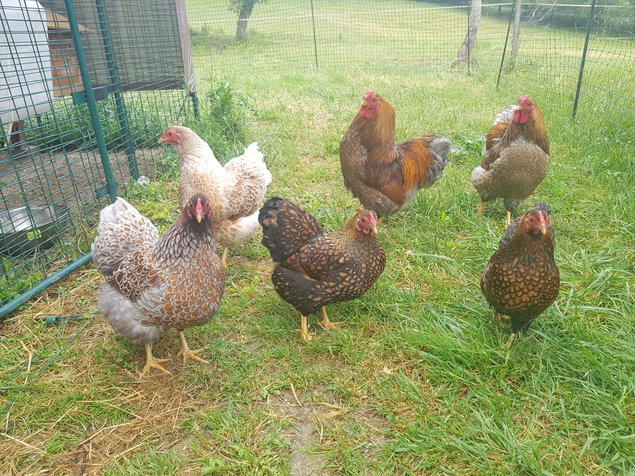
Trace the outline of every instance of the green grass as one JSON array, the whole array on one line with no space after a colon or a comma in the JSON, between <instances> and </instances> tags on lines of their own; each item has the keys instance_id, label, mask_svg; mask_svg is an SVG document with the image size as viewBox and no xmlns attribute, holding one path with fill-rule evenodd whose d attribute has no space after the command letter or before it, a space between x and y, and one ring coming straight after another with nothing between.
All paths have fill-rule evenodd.
<instances>
[{"instance_id":1,"label":"green grass","mask_svg":"<svg viewBox=\"0 0 635 476\"><path fill-rule=\"evenodd\" d=\"M0 424L0 466L23 475L48 469L63 473L95 472L110 475L149 474L307 474L310 468L320 474L527 474L632 474L635 455L635 332L635 208L632 142L616 140L597 127L603 120L572 122L570 98L517 73L495 89L495 70L480 67L469 77L461 69L400 65L392 75L390 66L341 71L335 69L254 69L254 75L228 69L231 62L256 57L268 33L255 27L254 40L235 46L226 35L223 51L195 41L194 49L197 71L213 71L216 82L200 84L203 97L209 92L230 120L216 148L222 162L240 150L238 142L258 140L274 178L267 195L283 195L309 209L328 230L341 226L359 205L343 188L338 156L338 142L357 111L363 90L372 85L396 108L399 139L429 130L453 139L454 149L443 180L421 193L406 210L381 220L379 237L388 255L387 269L368 293L356 301L331 305L329 315L342 329L325 333L311 316L309 329L317 334L310 345L303 344L294 332L299 315L276 295L269 280L270 258L256 237L231 252L222 308L210 323L187 331L191 345L204 347L210 366L188 363L184 368L176 358L178 335L170 332L156 347L156 356L174 358L168 365L171 375L154 374L140 382L135 373L143 366L144 350L116 337L100 317L93 320L70 352L17 399ZM479 277L505 228L502 203L489 206L482 221L474 217L479 200L468 179L479 160L483 134L497 112L524 92L533 95L543 111L551 139L553 163L548 176L522 210L543 198L551 203L557 238L556 258L562 277L560 297L510 348L508 323L496 325L479 287ZM37 321L45 314L93 313L101 279L93 269L85 269L42 295L36 303L6 323L0 339L5 355L26 358L21 342L31 349L44 348L57 336ZM171 174L166 181L129 189L131 201L156 221L172 216L177 183ZM221 125L206 118L193 126L212 141ZM263 15L281 3L272 0L256 7ZM63 335L71 335L81 324L68 323ZM32 372L21 372L20 382L32 378ZM364 28L364 15L355 19Z\"/></svg>"}]
</instances>

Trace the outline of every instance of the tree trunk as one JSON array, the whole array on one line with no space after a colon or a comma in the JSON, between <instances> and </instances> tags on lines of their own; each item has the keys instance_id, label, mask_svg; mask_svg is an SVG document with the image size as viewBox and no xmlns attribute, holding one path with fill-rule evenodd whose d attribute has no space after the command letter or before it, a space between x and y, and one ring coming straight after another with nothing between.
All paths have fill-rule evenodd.
<instances>
[{"instance_id":1,"label":"tree trunk","mask_svg":"<svg viewBox=\"0 0 635 476\"><path fill-rule=\"evenodd\" d=\"M248 1L244 2L239 13L239 17L236 30L235 38L237 41L241 41L245 38L248 22L254 6L255 1Z\"/></svg>"},{"instance_id":2,"label":"tree trunk","mask_svg":"<svg viewBox=\"0 0 635 476\"><path fill-rule=\"evenodd\" d=\"M522 9L522 0L515 0L514 9L514 26L512 42L511 59L510 59L512 66L516 59L518 53L520 33L520 25Z\"/></svg>"},{"instance_id":3,"label":"tree trunk","mask_svg":"<svg viewBox=\"0 0 635 476\"><path fill-rule=\"evenodd\" d=\"M467 62L471 56L480 22L482 1L480 0L472 0L470 14L469 24L467 33L463 43L457 55L458 60L462 62Z\"/></svg>"}]
</instances>

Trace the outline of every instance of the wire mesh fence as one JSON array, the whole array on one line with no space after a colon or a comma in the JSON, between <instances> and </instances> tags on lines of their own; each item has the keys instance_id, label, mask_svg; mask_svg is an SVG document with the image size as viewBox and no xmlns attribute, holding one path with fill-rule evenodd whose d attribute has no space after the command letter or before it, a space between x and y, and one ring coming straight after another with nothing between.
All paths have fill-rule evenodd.
<instances>
[{"instance_id":1,"label":"wire mesh fence","mask_svg":"<svg viewBox=\"0 0 635 476\"><path fill-rule=\"evenodd\" d=\"M330 0L274 0L256 3L246 23L246 35L241 41L235 37L240 21L228 0L190 0L187 5L196 67L197 71L231 79L236 84L260 74L299 73L318 70L325 73L379 75L435 69L459 71L475 75L475 80L496 82L502 60L501 83L514 86L521 93L528 91L553 96L569 105L572 114L585 47L587 24L590 32L577 114L608 128L622 140L632 140L634 114L626 111L635 98L631 85L635 72L635 6L626 2L617 3L604 0L592 9L592 0L572 4L558 3L520 3L517 25L514 19L514 2L482 3L479 25L469 52L469 62L459 60L457 54L466 37L472 14L471 3L463 0L434 3L412 0L340 1Z\"/></svg>"},{"instance_id":2,"label":"wire mesh fence","mask_svg":"<svg viewBox=\"0 0 635 476\"><path fill-rule=\"evenodd\" d=\"M0 111L3 127L0 146L0 318L57 276L86 262L99 211L116 193L125 195L128 182L142 175L155 178L167 171L161 153L155 148L158 135L167 124L181 122L194 113L195 88L191 60L200 77L211 74L238 85L259 75L302 74L306 72L345 75L394 75L434 70L473 75L474 81L499 82L511 90L553 95L573 109L578 96L577 117L594 121L619 140L632 143L635 117L629 105L635 102L631 79L635 76L635 8L628 4L594 4L586 0L582 4L488 3L481 6L478 29L465 38L476 13L469 2L434 3L412 0L270 0L254 3L252 12L239 20L240 6L250 2L218 0L161 0L154 2L111 0L3 0L1 8L0 55ZM459 48L469 39L466 61L459 58Z\"/></svg>"},{"instance_id":3,"label":"wire mesh fence","mask_svg":"<svg viewBox=\"0 0 635 476\"><path fill-rule=\"evenodd\" d=\"M3 126L0 140L0 319L52 280L88 261L91 242L99 210L109 203L116 194L126 194L126 184L142 175L153 178L164 169L156 148L157 140L165 125L181 121L191 110L188 95L195 93L193 82L188 84L189 41L182 42L188 26L179 24L185 7L178 1L139 2L63 0L42 1L26 0L3 0L0 6L0 114Z\"/></svg>"}]
</instances>

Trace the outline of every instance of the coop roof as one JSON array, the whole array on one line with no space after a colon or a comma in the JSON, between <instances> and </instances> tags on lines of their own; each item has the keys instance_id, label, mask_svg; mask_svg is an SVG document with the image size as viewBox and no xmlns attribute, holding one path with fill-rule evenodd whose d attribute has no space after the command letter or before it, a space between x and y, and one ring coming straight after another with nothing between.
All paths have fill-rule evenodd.
<instances>
[{"instance_id":1,"label":"coop roof","mask_svg":"<svg viewBox=\"0 0 635 476\"><path fill-rule=\"evenodd\" d=\"M46 14L47 24L48 30L70 30L69 20L66 16L62 14L45 8ZM78 27L80 32L85 32L90 31L87 27L78 22Z\"/></svg>"}]
</instances>

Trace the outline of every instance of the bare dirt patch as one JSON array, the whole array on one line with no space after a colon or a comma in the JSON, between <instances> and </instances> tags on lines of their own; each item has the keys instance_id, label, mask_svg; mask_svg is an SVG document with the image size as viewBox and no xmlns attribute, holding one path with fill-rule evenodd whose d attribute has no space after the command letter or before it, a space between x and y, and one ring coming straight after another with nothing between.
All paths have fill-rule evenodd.
<instances>
[{"instance_id":1,"label":"bare dirt patch","mask_svg":"<svg viewBox=\"0 0 635 476\"><path fill-rule=\"evenodd\" d=\"M291 476L301 476L322 475L327 476L332 474L326 467L327 460L315 451L319 446L323 433L323 428L320 417L324 410L324 405L308 402L302 403L297 393L293 390L285 390L278 396L268 401L275 418L284 419L290 423L290 427L283 432L283 436L287 439L290 451Z\"/></svg>"}]
</instances>

